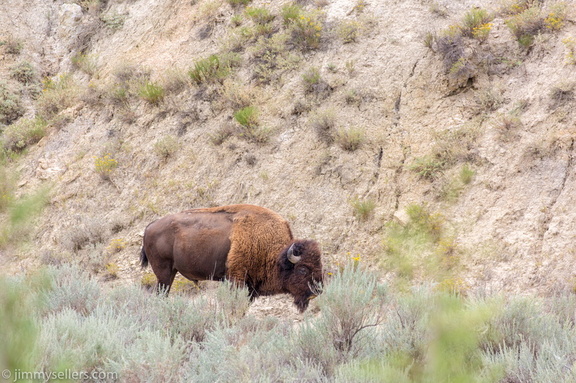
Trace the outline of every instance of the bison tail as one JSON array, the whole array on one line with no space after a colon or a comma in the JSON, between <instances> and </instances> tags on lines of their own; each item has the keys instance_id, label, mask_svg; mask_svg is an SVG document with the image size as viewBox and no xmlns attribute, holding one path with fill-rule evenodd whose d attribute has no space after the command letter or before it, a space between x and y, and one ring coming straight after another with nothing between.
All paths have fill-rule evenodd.
<instances>
[{"instance_id":1,"label":"bison tail","mask_svg":"<svg viewBox=\"0 0 576 383\"><path fill-rule=\"evenodd\" d=\"M140 258L141 266L142 268L146 268L148 265L148 259L146 253L144 249L144 247L143 246L140 254Z\"/></svg>"}]
</instances>

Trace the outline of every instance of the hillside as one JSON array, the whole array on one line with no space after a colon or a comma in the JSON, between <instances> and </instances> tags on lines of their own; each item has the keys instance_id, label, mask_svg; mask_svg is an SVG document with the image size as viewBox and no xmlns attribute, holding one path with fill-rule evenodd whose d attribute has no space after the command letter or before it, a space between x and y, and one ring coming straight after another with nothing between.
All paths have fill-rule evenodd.
<instances>
[{"instance_id":1,"label":"hillside","mask_svg":"<svg viewBox=\"0 0 576 383\"><path fill-rule=\"evenodd\" d=\"M496 290L546 293L574 288L576 213L570 196L576 194L576 178L574 174L576 10L571 2L333 0L301 1L297 4L253 0L248 6L225 0L84 0L70 1L16 0L0 4L0 124L4 166L0 222L4 226L0 252L5 269L12 273L46 264L76 262L105 279L138 285L143 275L137 264L143 227L161 215L193 207L251 203L274 209L289 220L297 237L317 239L322 245L327 266L334 267L355 256L384 276L398 274L419 280L428 279L463 290L483 286ZM14 225L14 206L48 187L47 203L31 224ZM435 274L437 263L447 273Z\"/></svg>"}]
</instances>

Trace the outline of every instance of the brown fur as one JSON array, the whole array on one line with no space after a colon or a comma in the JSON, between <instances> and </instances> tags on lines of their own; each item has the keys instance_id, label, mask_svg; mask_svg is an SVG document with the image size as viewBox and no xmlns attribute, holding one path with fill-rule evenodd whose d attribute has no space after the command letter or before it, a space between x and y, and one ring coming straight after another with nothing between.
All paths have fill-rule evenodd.
<instances>
[{"instance_id":1,"label":"brown fur","mask_svg":"<svg viewBox=\"0 0 576 383\"><path fill-rule=\"evenodd\" d=\"M145 231L141 256L141 263L144 268L149 262L158 279L158 289L168 291L177 272L192 280L217 280L228 279L239 285L247 286L252 298L259 295L269 295L281 293L289 293L294 296L295 303L301 311L305 310L311 297L315 294L311 286L322 281L322 267L320 250L316 242L303 240L294 241L289 225L280 215L266 208L250 205L232 205L221 207L189 210L166 216L150 224ZM287 260L287 249L294 243L295 255L302 257L296 265Z\"/></svg>"}]
</instances>

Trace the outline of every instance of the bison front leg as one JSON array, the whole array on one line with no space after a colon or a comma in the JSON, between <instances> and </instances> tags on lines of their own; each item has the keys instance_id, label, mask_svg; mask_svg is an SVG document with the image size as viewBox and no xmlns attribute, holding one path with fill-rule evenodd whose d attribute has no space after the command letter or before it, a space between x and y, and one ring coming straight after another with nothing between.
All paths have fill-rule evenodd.
<instances>
[{"instance_id":1,"label":"bison front leg","mask_svg":"<svg viewBox=\"0 0 576 383\"><path fill-rule=\"evenodd\" d=\"M248 277L246 272L236 272L236 273L228 271L226 278L230 281L235 288L248 288L249 298L251 302L257 297L259 296L256 286L252 282Z\"/></svg>"}]
</instances>

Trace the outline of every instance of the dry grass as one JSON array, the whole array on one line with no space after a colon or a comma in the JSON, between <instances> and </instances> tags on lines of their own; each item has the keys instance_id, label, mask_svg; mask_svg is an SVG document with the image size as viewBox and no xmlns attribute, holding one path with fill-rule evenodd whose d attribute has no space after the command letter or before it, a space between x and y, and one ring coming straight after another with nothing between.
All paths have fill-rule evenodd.
<instances>
[{"instance_id":1,"label":"dry grass","mask_svg":"<svg viewBox=\"0 0 576 383\"><path fill-rule=\"evenodd\" d=\"M358 150L365 141L365 130L362 128L352 127L347 129L341 128L336 132L335 139L336 143L344 150L352 152Z\"/></svg>"},{"instance_id":2,"label":"dry grass","mask_svg":"<svg viewBox=\"0 0 576 383\"><path fill-rule=\"evenodd\" d=\"M318 138L323 142L330 145L334 142L336 130L336 115L334 110L330 108L315 111L312 115L309 120L309 124L315 132Z\"/></svg>"}]
</instances>

